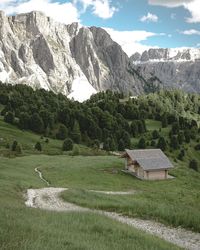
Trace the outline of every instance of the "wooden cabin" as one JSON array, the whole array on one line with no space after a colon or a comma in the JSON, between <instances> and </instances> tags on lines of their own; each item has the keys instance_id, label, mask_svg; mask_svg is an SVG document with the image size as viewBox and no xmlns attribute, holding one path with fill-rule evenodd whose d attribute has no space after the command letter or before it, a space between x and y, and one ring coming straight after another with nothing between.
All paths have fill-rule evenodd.
<instances>
[{"instance_id":1,"label":"wooden cabin","mask_svg":"<svg viewBox=\"0 0 200 250\"><path fill-rule=\"evenodd\" d=\"M150 180L161 180L168 179L168 177L169 179L168 170L174 167L166 155L160 149L156 149L134 150L130 150L126 149L124 154L123 156L125 159L125 172L129 173L141 179Z\"/></svg>"}]
</instances>

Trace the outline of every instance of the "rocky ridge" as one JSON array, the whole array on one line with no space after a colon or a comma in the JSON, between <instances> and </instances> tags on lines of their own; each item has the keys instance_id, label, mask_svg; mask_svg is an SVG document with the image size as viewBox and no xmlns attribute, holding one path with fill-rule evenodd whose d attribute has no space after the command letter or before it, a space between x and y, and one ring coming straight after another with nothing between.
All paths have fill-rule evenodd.
<instances>
[{"instance_id":1,"label":"rocky ridge","mask_svg":"<svg viewBox=\"0 0 200 250\"><path fill-rule=\"evenodd\" d=\"M149 49L148 51L144 51L142 54L136 53L130 58L135 68L146 80L153 76L158 78L163 86L169 88L178 88L188 92L200 92L200 49L191 48L191 49L184 48L182 49Z\"/></svg>"},{"instance_id":2,"label":"rocky ridge","mask_svg":"<svg viewBox=\"0 0 200 250\"><path fill-rule=\"evenodd\" d=\"M51 90L57 93L62 93L77 98L73 91L78 91L80 85L82 85L86 92L90 90L90 94L109 89L122 92L136 94L142 93L145 82L142 77L129 70L130 65L130 61L128 57L118 44L114 42L106 31L100 28L94 27L82 27L77 23L66 25L59 23L39 12L34 12L7 17L4 12L0 11L0 80L4 83L18 84L19 83L26 84L34 88L43 88L47 90ZM75 82L76 90L72 87Z\"/></svg>"}]
</instances>

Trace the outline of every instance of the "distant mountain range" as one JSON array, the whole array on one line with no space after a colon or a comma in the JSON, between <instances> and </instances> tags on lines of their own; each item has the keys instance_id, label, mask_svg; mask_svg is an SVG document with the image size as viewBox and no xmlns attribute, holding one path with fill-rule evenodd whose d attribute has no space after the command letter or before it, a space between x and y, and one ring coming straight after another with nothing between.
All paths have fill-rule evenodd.
<instances>
[{"instance_id":1,"label":"distant mountain range","mask_svg":"<svg viewBox=\"0 0 200 250\"><path fill-rule=\"evenodd\" d=\"M200 92L200 50L196 49L175 50L163 49L151 49L145 52L141 55L137 52L130 59L118 44L112 40L110 36L104 29L95 27L83 27L76 23L66 25L59 23L39 12L34 12L12 16L6 16L4 12L0 11L0 81L4 83L19 84L19 83L26 84L34 88L43 88L47 90L51 90L56 93L60 92L67 96L76 100L83 101L90 97L91 94L109 89L113 91L117 91L136 95L153 90L154 86L159 87L179 87L187 91L196 91Z\"/></svg>"},{"instance_id":2,"label":"distant mountain range","mask_svg":"<svg viewBox=\"0 0 200 250\"><path fill-rule=\"evenodd\" d=\"M170 88L180 88L186 91L191 92L200 92L200 49L193 48L189 49L149 49L148 51L144 51L142 54L136 53L130 58L133 64L135 69L140 74L146 79L148 79L152 76L157 77L160 81L162 86Z\"/></svg>"}]
</instances>

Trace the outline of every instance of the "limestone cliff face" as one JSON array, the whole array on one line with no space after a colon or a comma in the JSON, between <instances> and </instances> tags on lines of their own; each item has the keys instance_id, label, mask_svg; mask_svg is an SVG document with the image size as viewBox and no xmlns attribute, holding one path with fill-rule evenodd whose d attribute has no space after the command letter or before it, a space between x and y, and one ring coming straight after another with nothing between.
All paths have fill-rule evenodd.
<instances>
[{"instance_id":1,"label":"limestone cliff face","mask_svg":"<svg viewBox=\"0 0 200 250\"><path fill-rule=\"evenodd\" d=\"M151 49L142 53L143 54L136 53L130 58L133 63L135 68L145 79L149 79L152 75L158 77L161 82L163 86L168 88L170 87L183 89L184 91L193 92L200 92L200 49Z\"/></svg>"},{"instance_id":2,"label":"limestone cliff face","mask_svg":"<svg viewBox=\"0 0 200 250\"><path fill-rule=\"evenodd\" d=\"M68 95L71 91L73 83L78 79L91 85L98 91L109 89L117 91L130 92L137 94L143 92L144 81L136 73L130 73L130 61L126 54L122 51L121 47L112 40L106 31L100 28L93 27L89 28L85 27L81 27L76 23L69 25L61 24L39 12L34 12L8 17L2 12L0 12L0 81L15 84L21 83L29 85L34 88L43 88Z\"/></svg>"},{"instance_id":3,"label":"limestone cliff face","mask_svg":"<svg viewBox=\"0 0 200 250\"><path fill-rule=\"evenodd\" d=\"M80 29L78 34L72 40L70 44L72 54L75 59L77 63L81 68L87 78L97 90L111 89L116 91L129 92L129 91L136 94L143 92L143 81L136 75L129 73L130 66L130 62L128 56L124 53L122 49L117 43L113 42L110 36L106 31L100 28L92 27L87 29L83 28Z\"/></svg>"}]
</instances>

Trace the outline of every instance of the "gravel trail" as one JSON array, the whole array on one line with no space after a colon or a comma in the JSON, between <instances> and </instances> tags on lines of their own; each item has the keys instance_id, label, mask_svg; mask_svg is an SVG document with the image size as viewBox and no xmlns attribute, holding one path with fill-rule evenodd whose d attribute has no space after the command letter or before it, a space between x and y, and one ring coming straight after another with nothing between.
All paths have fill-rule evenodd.
<instances>
[{"instance_id":1,"label":"gravel trail","mask_svg":"<svg viewBox=\"0 0 200 250\"><path fill-rule=\"evenodd\" d=\"M129 195L139 193L135 191L136 190L126 191L104 191L92 190L88 190L91 192L103 194L114 195Z\"/></svg>"},{"instance_id":2,"label":"gravel trail","mask_svg":"<svg viewBox=\"0 0 200 250\"><path fill-rule=\"evenodd\" d=\"M39 177L42 181L46 183L47 186L50 186L50 184L43 176L41 171L37 168L35 168L35 172L38 173Z\"/></svg>"},{"instance_id":3,"label":"gravel trail","mask_svg":"<svg viewBox=\"0 0 200 250\"><path fill-rule=\"evenodd\" d=\"M85 208L63 201L60 197L61 192L66 191L68 188L59 188L47 187L49 188L37 189L27 189L27 196L26 205L29 207L37 208L54 211L62 211L69 212L73 211L82 212L94 212L111 218L122 223L129 225L141 230L159 237L167 241L189 250L200 250L200 234L196 233L180 228L172 228L159 223L148 220L144 220L140 219L126 217L119 214L110 212L95 210Z\"/></svg>"}]
</instances>

